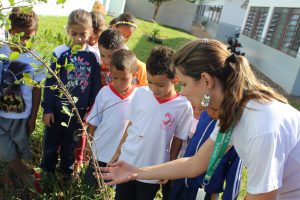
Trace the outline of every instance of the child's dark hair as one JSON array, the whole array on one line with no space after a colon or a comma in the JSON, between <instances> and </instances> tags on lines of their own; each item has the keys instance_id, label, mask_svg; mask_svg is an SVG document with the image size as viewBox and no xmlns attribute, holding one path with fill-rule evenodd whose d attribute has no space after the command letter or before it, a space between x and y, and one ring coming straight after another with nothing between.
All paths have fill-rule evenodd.
<instances>
[{"instance_id":1,"label":"child's dark hair","mask_svg":"<svg viewBox=\"0 0 300 200\"><path fill-rule=\"evenodd\" d=\"M111 28L115 25L118 20L118 18L116 17L112 19L109 24L110 28Z\"/></svg>"},{"instance_id":2,"label":"child's dark hair","mask_svg":"<svg viewBox=\"0 0 300 200\"><path fill-rule=\"evenodd\" d=\"M135 55L132 51L124 49L119 49L113 53L111 60L111 67L113 67L118 70L124 71L126 69L130 71L131 72L133 72L137 70L137 59Z\"/></svg>"},{"instance_id":3,"label":"child's dark hair","mask_svg":"<svg viewBox=\"0 0 300 200\"><path fill-rule=\"evenodd\" d=\"M9 19L11 22L11 28L13 29L17 27L20 28L28 28L36 31L38 28L38 18L35 12L33 11L27 12L22 12L22 11L19 7L15 7L14 9L13 7L11 14L9 15Z\"/></svg>"},{"instance_id":4,"label":"child's dark hair","mask_svg":"<svg viewBox=\"0 0 300 200\"><path fill-rule=\"evenodd\" d=\"M90 12L92 19L92 25L94 32L95 30L100 31L102 32L106 27L105 17L104 17L102 13L98 12Z\"/></svg>"},{"instance_id":5,"label":"child's dark hair","mask_svg":"<svg viewBox=\"0 0 300 200\"><path fill-rule=\"evenodd\" d=\"M123 47L125 43L124 37L120 31L116 29L108 29L104 31L103 31L100 36L98 41L98 45L103 47L106 49L114 50L115 49L119 49Z\"/></svg>"},{"instance_id":6,"label":"child's dark hair","mask_svg":"<svg viewBox=\"0 0 300 200\"><path fill-rule=\"evenodd\" d=\"M176 74L176 73L173 61L172 59L173 55L175 52L174 50L168 47L164 46L160 46L153 49L152 50L148 59L147 58L146 66L147 72L154 76L159 75L166 74L169 79L174 79Z\"/></svg>"},{"instance_id":7,"label":"child's dark hair","mask_svg":"<svg viewBox=\"0 0 300 200\"><path fill-rule=\"evenodd\" d=\"M131 26L136 28L136 26L135 21L136 21L134 16L130 13L122 13L116 20L116 22L114 23L116 26L117 27L122 25Z\"/></svg>"},{"instance_id":8,"label":"child's dark hair","mask_svg":"<svg viewBox=\"0 0 300 200\"><path fill-rule=\"evenodd\" d=\"M67 27L69 29L71 25L81 25L85 27L91 28L93 27L91 14L88 12L82 9L77 9L73 11L72 11L69 16L68 18Z\"/></svg>"}]
</instances>

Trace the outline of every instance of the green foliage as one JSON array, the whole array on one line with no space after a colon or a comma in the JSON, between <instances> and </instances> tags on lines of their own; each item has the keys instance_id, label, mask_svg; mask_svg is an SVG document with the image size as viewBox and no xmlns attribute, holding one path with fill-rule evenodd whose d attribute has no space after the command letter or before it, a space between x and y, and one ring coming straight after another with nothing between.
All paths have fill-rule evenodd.
<instances>
[{"instance_id":1,"label":"green foliage","mask_svg":"<svg viewBox=\"0 0 300 200\"><path fill-rule=\"evenodd\" d=\"M10 61L18 59L20 57L20 53L18 52L12 52L9 57L9 59Z\"/></svg>"}]
</instances>

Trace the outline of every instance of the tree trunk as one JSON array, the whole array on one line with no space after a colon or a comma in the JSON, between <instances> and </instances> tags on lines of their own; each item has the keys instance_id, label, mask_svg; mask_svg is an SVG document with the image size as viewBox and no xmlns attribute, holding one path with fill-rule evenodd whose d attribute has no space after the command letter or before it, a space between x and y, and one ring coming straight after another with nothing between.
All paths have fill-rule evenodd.
<instances>
[{"instance_id":1,"label":"tree trunk","mask_svg":"<svg viewBox=\"0 0 300 200\"><path fill-rule=\"evenodd\" d=\"M155 21L156 21L156 20L160 6L161 6L161 3L155 3L154 6L155 7L154 14L152 19Z\"/></svg>"}]
</instances>

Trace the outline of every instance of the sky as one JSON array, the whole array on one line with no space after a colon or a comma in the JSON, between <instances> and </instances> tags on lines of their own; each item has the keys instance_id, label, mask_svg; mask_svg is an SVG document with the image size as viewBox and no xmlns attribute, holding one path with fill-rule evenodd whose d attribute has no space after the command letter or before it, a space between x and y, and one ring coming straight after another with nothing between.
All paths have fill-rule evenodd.
<instances>
[{"instance_id":1,"label":"sky","mask_svg":"<svg viewBox=\"0 0 300 200\"><path fill-rule=\"evenodd\" d=\"M48 0L48 3L46 4L35 5L34 7L34 11L39 15L62 15L66 16L69 15L70 12L76 9L80 8L84 9L88 11L91 11L93 5L95 0L67 0L63 7L63 9L61 5L56 5L56 0ZM1 2L5 5L9 5L7 2L9 1L7 0L5 0Z\"/></svg>"}]
</instances>

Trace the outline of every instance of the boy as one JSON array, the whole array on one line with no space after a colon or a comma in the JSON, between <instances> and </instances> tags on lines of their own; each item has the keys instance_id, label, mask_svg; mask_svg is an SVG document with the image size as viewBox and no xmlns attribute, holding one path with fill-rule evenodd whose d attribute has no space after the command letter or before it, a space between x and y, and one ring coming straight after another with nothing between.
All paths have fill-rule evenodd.
<instances>
[{"instance_id":1,"label":"boy","mask_svg":"<svg viewBox=\"0 0 300 200\"><path fill-rule=\"evenodd\" d=\"M31 154L29 140L29 136L34 130L39 106L41 98L41 90L38 88L23 84L14 84L14 80L20 80L25 72L30 75L34 81L38 82L45 78L47 74L30 65L40 66L42 64L33 58L31 54L27 52L22 52L16 61L7 61L1 59L0 64L0 161L4 161L9 163L9 165L22 181L26 185L31 189L34 189L33 179L28 174L27 166L23 163L21 159L27 160L31 160ZM14 8L9 17L11 24L11 28L8 32L13 36L20 33L24 33L24 35L20 37L20 44L25 45L30 38L35 35L38 27L38 17L33 11L24 13L18 8ZM0 53L8 56L14 51L19 52L19 49L3 44L0 49ZM40 188L36 182L35 187L40 193Z\"/></svg>"},{"instance_id":2,"label":"boy","mask_svg":"<svg viewBox=\"0 0 300 200\"><path fill-rule=\"evenodd\" d=\"M120 31L116 29L108 29L104 31L103 31L99 38L98 44L101 57L101 82L102 86L107 85L112 82L111 81L110 71L111 57L113 53L113 52L119 49L126 49L125 46L125 42L124 37ZM137 86L142 86L147 85L146 69L144 64L143 66L140 62L137 62L137 67L138 71L137 76L135 80Z\"/></svg>"},{"instance_id":3,"label":"boy","mask_svg":"<svg viewBox=\"0 0 300 200\"><path fill-rule=\"evenodd\" d=\"M86 115L93 104L96 96L100 88L100 73L98 57L93 48L88 45L88 41L92 31L92 19L90 13L81 9L72 11L68 18L67 31L68 35L72 40L72 44L71 46L63 45L58 46L54 51L54 54L57 58L57 62L52 64L52 69L56 69L56 63L62 66L59 70L58 75L72 96L77 98L76 106L82 119ZM64 97L60 97L59 91L57 89L53 90L48 87L46 87L44 93L44 99L42 105L44 109L44 113L43 120L45 124L44 145L41 167L44 172L52 174L55 171L58 160L58 148L61 159L60 160L60 168L63 174L68 179L73 172L72 166L74 163L74 149L77 144L76 137L78 133L80 133L81 126L78 122L77 116L75 115L71 117L63 113L62 112L62 105L68 106L70 110L72 110L70 105L66 101ZM46 80L46 86L50 86L57 85L55 78L51 77ZM65 63L72 64L74 65L74 69L68 70L64 67ZM72 46L80 45L80 49L75 53L72 53ZM68 123L68 127L63 127L61 122Z\"/></svg>"},{"instance_id":4,"label":"boy","mask_svg":"<svg viewBox=\"0 0 300 200\"><path fill-rule=\"evenodd\" d=\"M113 52L110 70L112 79L112 83L102 88L97 95L93 108L87 119L88 123L88 131L91 142L93 139L92 148L92 152L97 160L99 166L106 166L107 164L112 158L120 142L128 122L125 118L125 112L137 88L132 83L136 73L136 57L131 51L123 49ZM86 172L85 177L86 183L91 186L96 186L97 182L93 174L95 171L93 161L91 160Z\"/></svg>"},{"instance_id":5,"label":"boy","mask_svg":"<svg viewBox=\"0 0 300 200\"><path fill-rule=\"evenodd\" d=\"M185 97L179 95L175 90L174 86L177 82L176 73L172 60L173 50L166 47L159 47L153 49L147 61L147 73L149 87L142 87L137 90L126 112L126 117L131 122L111 162L118 160L125 160L134 165L139 167L162 163L171 160L176 159L181 147L182 141L188 135L192 119L192 107ZM139 180L137 181L132 181L123 184L117 185L115 200L122 200L126 199L134 200L149 200L154 198L159 186L156 181L151 181Z\"/></svg>"}]
</instances>

